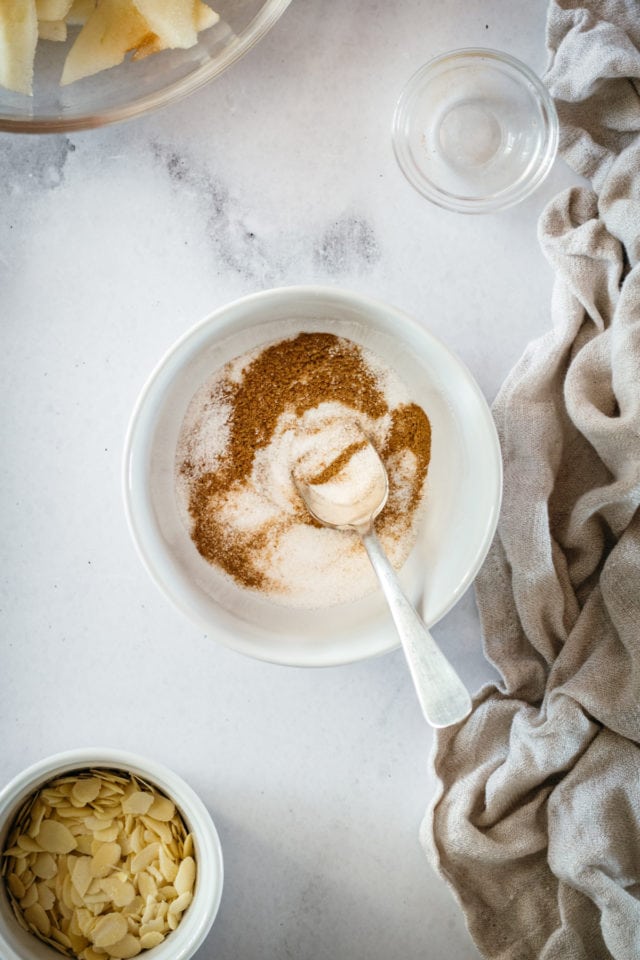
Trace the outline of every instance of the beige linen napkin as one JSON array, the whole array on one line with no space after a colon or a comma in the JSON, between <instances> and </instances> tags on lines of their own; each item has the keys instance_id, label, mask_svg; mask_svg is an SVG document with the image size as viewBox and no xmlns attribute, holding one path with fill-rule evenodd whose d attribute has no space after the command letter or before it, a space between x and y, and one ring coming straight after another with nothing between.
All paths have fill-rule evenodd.
<instances>
[{"instance_id":1,"label":"beige linen napkin","mask_svg":"<svg viewBox=\"0 0 640 960\"><path fill-rule=\"evenodd\" d=\"M552 303L553 329L529 347L505 383L494 405L505 465L504 503L498 534L476 585L486 653L504 678L501 686L482 689L467 722L438 733L434 761L442 789L423 825L422 837L433 862L457 894L476 944L491 960L639 960L640 952L640 344L640 2L632 0L561 0L550 7L547 36L552 60L546 78L557 104L562 126L561 148L570 165L593 181L595 191L575 187L556 198L543 213L539 227L541 245L557 274Z\"/></svg>"}]
</instances>

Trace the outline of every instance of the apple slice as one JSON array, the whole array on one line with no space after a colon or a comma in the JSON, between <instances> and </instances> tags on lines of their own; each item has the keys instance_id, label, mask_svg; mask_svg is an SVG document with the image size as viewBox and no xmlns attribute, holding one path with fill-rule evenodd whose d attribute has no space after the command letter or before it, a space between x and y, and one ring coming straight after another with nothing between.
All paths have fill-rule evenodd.
<instances>
[{"instance_id":1,"label":"apple slice","mask_svg":"<svg viewBox=\"0 0 640 960\"><path fill-rule=\"evenodd\" d=\"M162 51L167 48L157 35L153 34L149 34L132 54L132 61L139 61L151 55Z\"/></svg>"},{"instance_id":2,"label":"apple slice","mask_svg":"<svg viewBox=\"0 0 640 960\"><path fill-rule=\"evenodd\" d=\"M195 11L196 21L196 25L198 32L207 29L215 24L220 20L220 16L202 0L196 0L196 7Z\"/></svg>"},{"instance_id":3,"label":"apple slice","mask_svg":"<svg viewBox=\"0 0 640 960\"><path fill-rule=\"evenodd\" d=\"M214 11L205 3L200 0L195 0L195 8L194 13L197 31L199 32L212 26L220 19L218 14ZM148 38L135 50L132 56L132 60L136 61L144 59L148 56L168 48L166 44L155 34L150 34Z\"/></svg>"},{"instance_id":4,"label":"apple slice","mask_svg":"<svg viewBox=\"0 0 640 960\"><path fill-rule=\"evenodd\" d=\"M149 25L150 30L158 36L162 42L164 47L179 48L188 48L194 45L197 41L196 3L192 0L135 0L136 6Z\"/></svg>"},{"instance_id":5,"label":"apple slice","mask_svg":"<svg viewBox=\"0 0 640 960\"><path fill-rule=\"evenodd\" d=\"M60 21L65 19L72 5L72 0L36 0L36 5L37 17L39 21Z\"/></svg>"},{"instance_id":6,"label":"apple slice","mask_svg":"<svg viewBox=\"0 0 640 960\"><path fill-rule=\"evenodd\" d=\"M96 5L95 0L73 0L72 4L66 17L66 21L69 26L84 25L94 11Z\"/></svg>"},{"instance_id":7,"label":"apple slice","mask_svg":"<svg viewBox=\"0 0 640 960\"><path fill-rule=\"evenodd\" d=\"M65 41L67 37L67 26L65 20L51 21L46 21L42 20L38 22L38 33L39 39L54 41Z\"/></svg>"},{"instance_id":8,"label":"apple slice","mask_svg":"<svg viewBox=\"0 0 640 960\"><path fill-rule=\"evenodd\" d=\"M151 32L145 19L131 0L101 0L81 30L66 58L60 85L66 85L93 74L120 64L128 51L135 49L142 45Z\"/></svg>"},{"instance_id":9,"label":"apple slice","mask_svg":"<svg viewBox=\"0 0 640 960\"><path fill-rule=\"evenodd\" d=\"M0 85L16 92L28 94L32 94L33 72L33 65L38 37L38 30L35 0L0 0Z\"/></svg>"}]
</instances>

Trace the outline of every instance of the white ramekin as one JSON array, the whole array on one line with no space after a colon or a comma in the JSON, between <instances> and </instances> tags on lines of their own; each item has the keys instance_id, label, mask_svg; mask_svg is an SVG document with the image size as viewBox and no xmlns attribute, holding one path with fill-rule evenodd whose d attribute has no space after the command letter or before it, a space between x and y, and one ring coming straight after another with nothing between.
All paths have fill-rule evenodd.
<instances>
[{"instance_id":1,"label":"white ramekin","mask_svg":"<svg viewBox=\"0 0 640 960\"><path fill-rule=\"evenodd\" d=\"M83 748L53 755L31 766L17 776L0 791L0 844L3 849L12 820L27 797L50 780L76 770L91 768L117 769L135 774L159 789L174 801L194 839L197 876L194 898L176 930L170 933L162 944L138 955L145 960L189 960L203 942L213 923L219 907L223 883L223 864L221 846L216 829L206 807L190 787L172 771L155 761L119 750ZM4 883L0 881L0 957L4 960L60 960L62 955L20 927L11 910Z\"/></svg>"}]
</instances>

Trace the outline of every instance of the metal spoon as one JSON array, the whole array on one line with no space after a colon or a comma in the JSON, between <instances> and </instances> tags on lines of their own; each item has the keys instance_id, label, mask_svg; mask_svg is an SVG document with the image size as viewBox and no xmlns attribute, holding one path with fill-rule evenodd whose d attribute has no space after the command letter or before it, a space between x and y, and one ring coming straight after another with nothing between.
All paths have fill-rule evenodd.
<instances>
[{"instance_id":1,"label":"metal spoon","mask_svg":"<svg viewBox=\"0 0 640 960\"><path fill-rule=\"evenodd\" d=\"M351 470L347 483L341 482L340 472L329 482L315 484L294 473L296 486L310 514L323 525L337 529L354 530L359 534L386 598L405 654L418 698L425 718L433 727L444 727L459 721L469 714L471 707L470 697L460 678L436 644L432 636L405 594L374 530L373 522L385 506L389 491L387 471L373 445L367 440L362 444L357 470Z\"/></svg>"}]
</instances>

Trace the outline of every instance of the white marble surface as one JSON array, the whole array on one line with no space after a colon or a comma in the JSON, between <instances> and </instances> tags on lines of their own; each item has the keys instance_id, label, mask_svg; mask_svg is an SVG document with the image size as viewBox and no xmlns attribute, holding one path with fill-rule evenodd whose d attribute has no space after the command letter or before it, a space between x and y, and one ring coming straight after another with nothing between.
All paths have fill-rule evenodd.
<instances>
[{"instance_id":1,"label":"white marble surface","mask_svg":"<svg viewBox=\"0 0 640 960\"><path fill-rule=\"evenodd\" d=\"M417 840L419 824L436 787L428 767L432 733L423 724L400 653L345 668L310 671L280 668L242 658L193 628L157 592L137 559L126 528L120 494L120 458L127 420L140 387L161 354L183 331L215 307L242 294L278 284L328 282L385 299L416 316L461 355L490 399L528 340L546 330L552 275L536 244L536 220L546 201L575 180L560 161L541 190L516 210L472 219L435 209L413 192L395 165L388 130L395 100L408 77L430 56L455 46L486 45L508 50L541 72L544 62L544 1L296 0L266 40L216 82L183 103L129 124L67 137L41 138L0 137L0 309L3 333L1 363L0 784L44 754L95 743L136 750L170 764L201 793L219 826L227 863L222 909L198 960L406 960L478 957L453 899L429 866ZM472 690L494 675L483 658L473 597L469 594L435 631Z\"/></svg>"}]
</instances>

